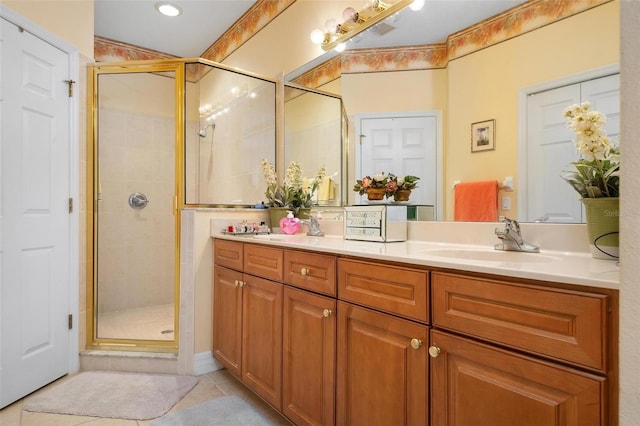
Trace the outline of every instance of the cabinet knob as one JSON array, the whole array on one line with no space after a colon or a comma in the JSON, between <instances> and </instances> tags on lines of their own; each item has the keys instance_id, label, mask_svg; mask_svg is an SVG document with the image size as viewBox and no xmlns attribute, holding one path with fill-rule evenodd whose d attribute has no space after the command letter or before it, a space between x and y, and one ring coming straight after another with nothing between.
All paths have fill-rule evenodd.
<instances>
[{"instance_id":1,"label":"cabinet knob","mask_svg":"<svg viewBox=\"0 0 640 426\"><path fill-rule=\"evenodd\" d=\"M440 354L441 351L440 348L434 345L433 345L428 348L429 355L433 358L437 358Z\"/></svg>"},{"instance_id":2,"label":"cabinet knob","mask_svg":"<svg viewBox=\"0 0 640 426\"><path fill-rule=\"evenodd\" d=\"M332 311L329 309L324 309L323 312L323 317L327 318L332 315Z\"/></svg>"},{"instance_id":3,"label":"cabinet knob","mask_svg":"<svg viewBox=\"0 0 640 426\"><path fill-rule=\"evenodd\" d=\"M235 280L235 285L237 288L240 284L240 281L239 280Z\"/></svg>"},{"instance_id":4,"label":"cabinet knob","mask_svg":"<svg viewBox=\"0 0 640 426\"><path fill-rule=\"evenodd\" d=\"M309 269L307 268L302 268L301 271L301 275L303 276L307 276L309 273Z\"/></svg>"},{"instance_id":5,"label":"cabinet knob","mask_svg":"<svg viewBox=\"0 0 640 426\"><path fill-rule=\"evenodd\" d=\"M235 286L238 287L243 287L246 283L240 280L235 280Z\"/></svg>"},{"instance_id":6,"label":"cabinet knob","mask_svg":"<svg viewBox=\"0 0 640 426\"><path fill-rule=\"evenodd\" d=\"M416 350L420 348L422 346L422 342L421 340L417 338L413 338L410 343L412 348Z\"/></svg>"}]
</instances>

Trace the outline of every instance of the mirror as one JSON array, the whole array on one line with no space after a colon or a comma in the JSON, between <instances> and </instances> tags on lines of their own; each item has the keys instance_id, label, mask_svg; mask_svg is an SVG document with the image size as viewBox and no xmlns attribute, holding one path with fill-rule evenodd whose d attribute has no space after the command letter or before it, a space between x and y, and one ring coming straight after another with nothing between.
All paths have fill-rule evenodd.
<instances>
[{"instance_id":1,"label":"mirror","mask_svg":"<svg viewBox=\"0 0 640 426\"><path fill-rule=\"evenodd\" d=\"M314 206L323 207L338 207L343 205L344 194L343 173L343 159L344 151L342 123L342 101L339 96L286 83L284 90L284 163L285 167L292 161L299 162L303 173L303 177L307 182L315 178L322 167L325 172L325 176L312 196Z\"/></svg>"},{"instance_id":2,"label":"mirror","mask_svg":"<svg viewBox=\"0 0 640 426\"><path fill-rule=\"evenodd\" d=\"M619 2L604 2L579 12L559 9L568 3L562 2L529 18L521 11L510 16L509 26L496 30L488 23L463 37L456 38L456 45L451 40L447 59L442 66L436 66L423 56L411 63L410 48L385 62L371 52L360 53L356 50L347 50L341 54L340 94L352 123L359 114L393 111L443 111L443 167L440 171L445 220L453 220L454 181L496 180L501 183L508 175L514 178L514 192L499 191L499 204L501 216L519 217L519 200L526 196L522 176L526 176L519 141L526 139L526 129L520 97L523 90L553 82L559 85L574 83L571 79L588 71L619 65ZM495 149L471 152L471 124L488 120L495 121ZM347 188L355 181L355 148L349 154ZM367 47L377 47L375 42L368 42L380 35L366 33L360 43L349 45L346 49L358 49L368 43ZM407 23L401 15L394 24L400 28ZM480 46L480 42L493 37L496 41ZM298 74L292 71L287 78L295 78ZM563 18L563 13L575 14ZM452 13L459 14L455 7Z\"/></svg>"}]
</instances>

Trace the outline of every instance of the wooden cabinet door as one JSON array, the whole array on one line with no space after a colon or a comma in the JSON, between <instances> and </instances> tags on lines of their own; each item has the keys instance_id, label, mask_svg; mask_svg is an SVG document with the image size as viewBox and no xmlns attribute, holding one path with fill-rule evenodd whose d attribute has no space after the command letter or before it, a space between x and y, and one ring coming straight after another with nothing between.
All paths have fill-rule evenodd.
<instances>
[{"instance_id":1,"label":"wooden cabinet door","mask_svg":"<svg viewBox=\"0 0 640 426\"><path fill-rule=\"evenodd\" d=\"M432 352L434 347L439 347L440 354L431 360L431 426L476 426L480 425L503 426L588 426L605 425L604 398L606 385L605 379L514 353L434 330L431 335Z\"/></svg>"},{"instance_id":2,"label":"wooden cabinet door","mask_svg":"<svg viewBox=\"0 0 640 426\"><path fill-rule=\"evenodd\" d=\"M277 409L281 409L282 340L282 318L283 288L282 284L244 274L242 317L242 381L255 392Z\"/></svg>"},{"instance_id":3,"label":"wooden cabinet door","mask_svg":"<svg viewBox=\"0 0 640 426\"><path fill-rule=\"evenodd\" d=\"M337 381L337 409L336 424L341 425L365 425L369 426L382 425L427 425L428 413L428 354L428 331L427 326L342 302L338 302ZM417 349L412 348L412 338L417 344Z\"/></svg>"},{"instance_id":4,"label":"wooden cabinet door","mask_svg":"<svg viewBox=\"0 0 640 426\"><path fill-rule=\"evenodd\" d=\"M284 287L283 340L283 413L297 425L332 425L335 421L335 398L336 300L289 287Z\"/></svg>"},{"instance_id":5,"label":"wooden cabinet door","mask_svg":"<svg viewBox=\"0 0 640 426\"><path fill-rule=\"evenodd\" d=\"M217 265L214 270L213 309L213 355L219 361L233 374L240 378L242 318L242 284L243 274Z\"/></svg>"}]
</instances>

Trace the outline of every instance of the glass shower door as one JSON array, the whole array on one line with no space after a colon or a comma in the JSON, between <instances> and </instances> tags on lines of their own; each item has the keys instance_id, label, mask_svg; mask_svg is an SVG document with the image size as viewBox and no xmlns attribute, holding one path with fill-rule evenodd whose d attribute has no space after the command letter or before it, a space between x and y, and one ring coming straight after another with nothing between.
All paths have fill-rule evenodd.
<instances>
[{"instance_id":1,"label":"glass shower door","mask_svg":"<svg viewBox=\"0 0 640 426\"><path fill-rule=\"evenodd\" d=\"M94 210L94 342L133 345L145 344L177 346L177 223L175 208L176 196L176 93L175 72L121 72L97 75L97 134L94 158L94 173L96 198Z\"/></svg>"}]
</instances>

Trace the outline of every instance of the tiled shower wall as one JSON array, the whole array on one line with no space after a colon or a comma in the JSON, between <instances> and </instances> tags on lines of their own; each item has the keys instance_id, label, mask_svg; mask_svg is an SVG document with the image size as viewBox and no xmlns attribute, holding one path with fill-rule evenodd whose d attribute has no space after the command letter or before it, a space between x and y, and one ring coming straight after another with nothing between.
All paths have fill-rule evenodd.
<instances>
[{"instance_id":1,"label":"tiled shower wall","mask_svg":"<svg viewBox=\"0 0 640 426\"><path fill-rule=\"evenodd\" d=\"M174 255L175 239L173 201L175 184L174 121L172 117L161 117L125 111L101 109L99 120L99 162L98 241L99 252L98 269L98 305L99 313L151 305L173 303L174 295ZM150 203L143 209L137 210L130 207L128 203L129 195L135 192L145 193Z\"/></svg>"}]
</instances>

